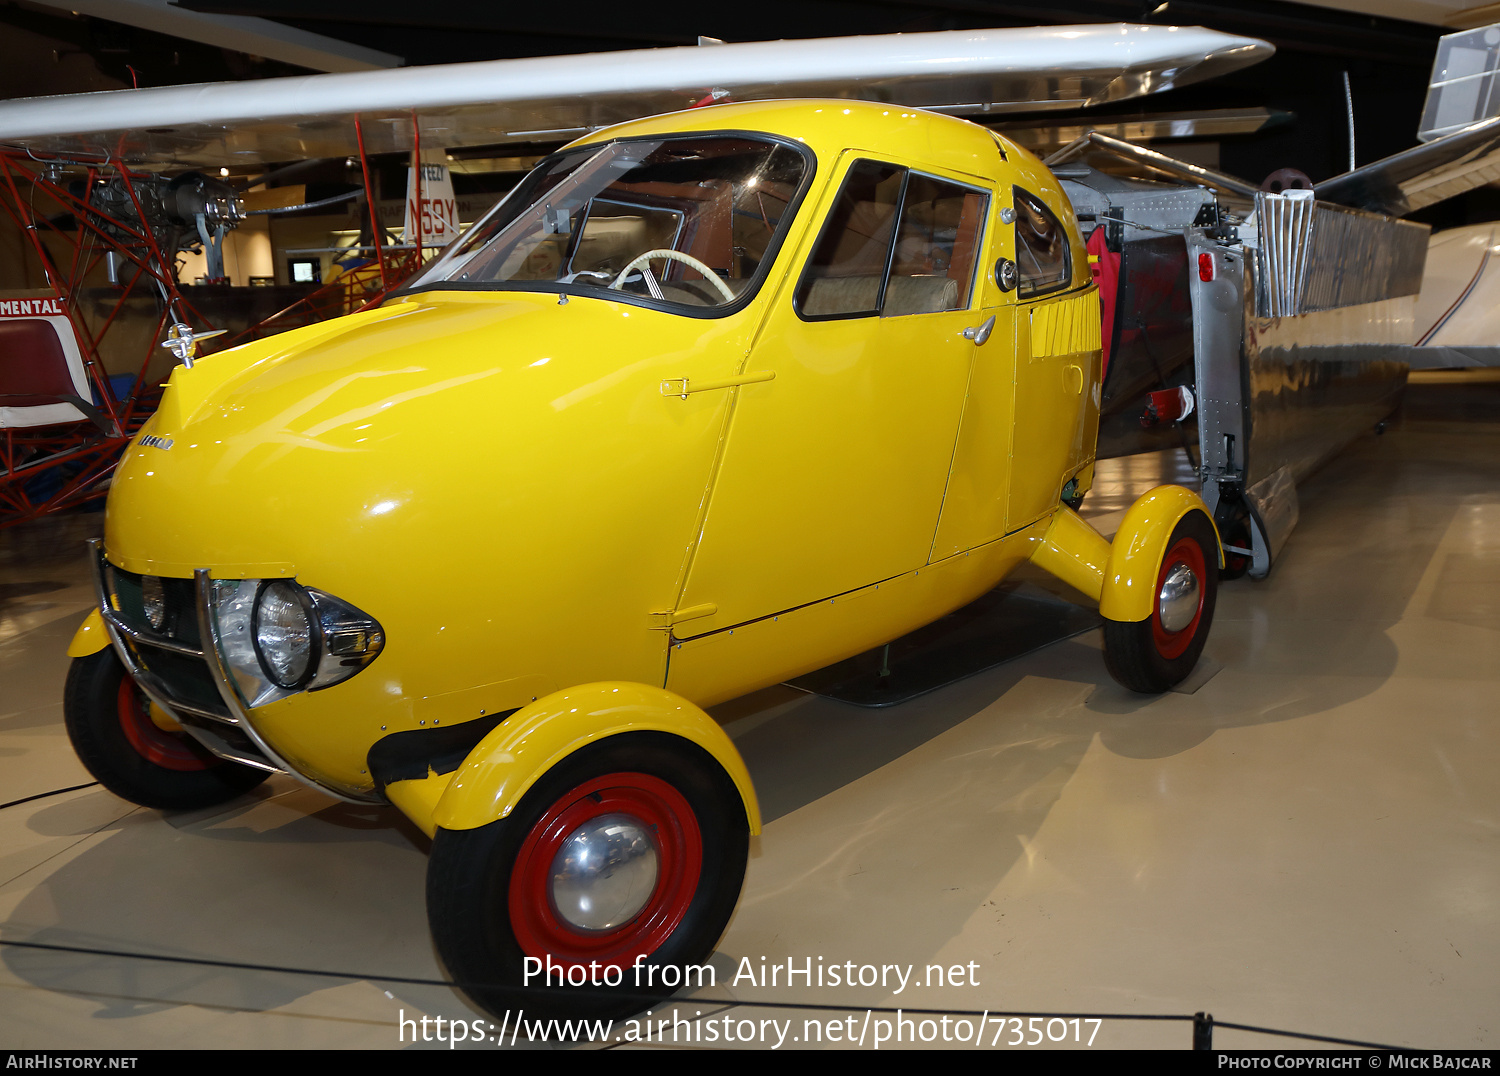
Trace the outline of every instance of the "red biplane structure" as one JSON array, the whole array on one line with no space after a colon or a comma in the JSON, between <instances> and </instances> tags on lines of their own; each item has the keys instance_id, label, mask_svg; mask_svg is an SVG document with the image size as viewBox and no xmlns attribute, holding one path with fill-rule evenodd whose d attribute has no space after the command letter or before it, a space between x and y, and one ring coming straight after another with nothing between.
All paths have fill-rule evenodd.
<instances>
[{"instance_id":1,"label":"red biplane structure","mask_svg":"<svg viewBox=\"0 0 1500 1076\"><path fill-rule=\"evenodd\" d=\"M183 293L174 264L179 251L201 247L207 255L211 278L223 279L221 243L244 214L233 186L190 172L170 179L131 168L120 161L88 162L0 150L0 210L22 233L39 287L0 293L0 528L103 497L120 451L154 409L171 355L161 345L188 334L198 341L215 334L214 321ZM216 344L232 344L354 311L377 298L416 268L416 251L404 245L387 250L373 221L377 258ZM147 298L154 318L123 318L129 297Z\"/></svg>"}]
</instances>

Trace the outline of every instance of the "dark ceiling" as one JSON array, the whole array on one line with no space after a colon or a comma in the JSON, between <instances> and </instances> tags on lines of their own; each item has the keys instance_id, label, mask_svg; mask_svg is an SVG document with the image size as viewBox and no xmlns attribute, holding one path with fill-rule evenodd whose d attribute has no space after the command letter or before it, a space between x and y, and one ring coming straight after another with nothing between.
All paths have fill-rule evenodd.
<instances>
[{"instance_id":1,"label":"dark ceiling","mask_svg":"<svg viewBox=\"0 0 1500 1076\"><path fill-rule=\"evenodd\" d=\"M1164 5L1133 0L1065 0L1061 3L999 3L986 0L861 0L762 0L754 4L705 5L697 0L663 0L633 4L508 4L482 0L438 0L422 4L391 0L178 0L179 6L206 13L256 16L403 56L411 64L692 44L699 34L737 41L1010 26L1122 21L1194 24L1265 38L1282 49L1377 63L1429 66L1437 31L1429 26L1268 0L1174 0Z\"/></svg>"}]
</instances>

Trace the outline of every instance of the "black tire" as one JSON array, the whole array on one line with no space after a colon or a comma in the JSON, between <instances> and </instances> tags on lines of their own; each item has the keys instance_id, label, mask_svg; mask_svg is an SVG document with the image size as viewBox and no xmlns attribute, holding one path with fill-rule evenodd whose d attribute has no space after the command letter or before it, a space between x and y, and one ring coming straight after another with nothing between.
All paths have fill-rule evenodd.
<instances>
[{"instance_id":1,"label":"black tire","mask_svg":"<svg viewBox=\"0 0 1500 1076\"><path fill-rule=\"evenodd\" d=\"M1204 513L1195 511L1182 518L1166 543L1153 594L1154 605L1151 616L1140 622L1104 621L1105 663L1113 679L1131 690L1151 694L1163 693L1184 680L1196 666L1211 628L1217 593L1219 545L1212 524ZM1177 566L1187 566L1199 582L1193 619L1178 631L1168 631L1161 622L1160 591L1167 577Z\"/></svg>"},{"instance_id":2,"label":"black tire","mask_svg":"<svg viewBox=\"0 0 1500 1076\"><path fill-rule=\"evenodd\" d=\"M569 756L538 780L509 817L472 830L439 830L434 839L427 879L427 914L436 946L453 979L479 1006L498 1016L524 1008L527 1017L614 1018L637 1012L683 986L682 968L706 963L739 901L748 855L748 824L742 800L724 769L706 751L679 737L658 733L628 733L606 738ZM650 826L660 865L644 906L617 929L590 936L575 932L550 899L552 850L582 823L611 813L650 819L669 801L671 818ZM528 985L526 958L583 968L591 959L598 970L566 987L533 972ZM696 827L700 857L695 879L685 865L691 858L672 834ZM538 883L546 886L547 901L536 897Z\"/></svg>"},{"instance_id":3,"label":"black tire","mask_svg":"<svg viewBox=\"0 0 1500 1076\"><path fill-rule=\"evenodd\" d=\"M128 675L115 652L108 648L72 661L65 690L64 709L66 729L76 753L90 773L110 792L142 806L170 810L190 810L214 805L231 800L263 782L269 773L215 757L185 733L162 730L151 721L144 696Z\"/></svg>"},{"instance_id":4,"label":"black tire","mask_svg":"<svg viewBox=\"0 0 1500 1076\"><path fill-rule=\"evenodd\" d=\"M1224 546L1233 546L1244 549L1252 548L1251 521L1248 509L1242 505L1225 511L1217 522ZM1230 581L1243 577L1252 565L1252 557L1223 548L1224 565L1219 572L1220 581Z\"/></svg>"}]
</instances>

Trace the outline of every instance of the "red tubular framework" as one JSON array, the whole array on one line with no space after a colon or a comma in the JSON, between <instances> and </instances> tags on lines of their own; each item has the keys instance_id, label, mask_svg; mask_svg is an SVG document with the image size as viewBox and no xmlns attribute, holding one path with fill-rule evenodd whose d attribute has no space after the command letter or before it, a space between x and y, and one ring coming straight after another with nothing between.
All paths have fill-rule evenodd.
<instances>
[{"instance_id":1,"label":"red tubular framework","mask_svg":"<svg viewBox=\"0 0 1500 1076\"><path fill-rule=\"evenodd\" d=\"M38 261L48 289L61 303L75 336L100 419L0 430L0 529L103 497L121 452L160 402L159 386L147 384L148 368L170 323L178 319L201 331L215 327L181 295L171 263L150 228L129 224L88 203L88 194L104 177L118 177L140 221L147 219L135 183L145 177L117 159L88 162L43 160L27 153L0 150L0 213L15 223ZM370 307L421 264L421 251L385 251L377 208L370 197L371 172L358 126L360 159L376 256L373 264L353 270L220 345L229 346ZM124 398L116 398L100 351L126 300L144 281L164 300L156 325ZM122 259L124 271L115 306L92 332L82 308L86 282L110 252ZM82 199L47 174L52 165L86 168Z\"/></svg>"},{"instance_id":2,"label":"red tubular framework","mask_svg":"<svg viewBox=\"0 0 1500 1076\"><path fill-rule=\"evenodd\" d=\"M0 435L0 528L101 497L121 450L154 407L158 395L144 383L153 352L143 355L130 391L122 401L115 396L100 351L124 304L118 303L95 331L91 331L81 306L84 284L110 251L119 255L132 270L122 297L146 278L180 311L189 311L153 237L87 203L39 170L36 162L21 155L0 153L0 209L25 236L41 267L47 288L59 300L73 331L101 422L81 421L29 428L5 428ZM116 162L87 167L84 190L89 192L107 171L117 175L140 212L134 182L141 177ZM171 305L159 317L152 346L164 328ZM59 243L72 252L60 260L53 253ZM30 198L22 197L22 186L30 186ZM53 239L53 249L44 240L44 235Z\"/></svg>"}]
</instances>

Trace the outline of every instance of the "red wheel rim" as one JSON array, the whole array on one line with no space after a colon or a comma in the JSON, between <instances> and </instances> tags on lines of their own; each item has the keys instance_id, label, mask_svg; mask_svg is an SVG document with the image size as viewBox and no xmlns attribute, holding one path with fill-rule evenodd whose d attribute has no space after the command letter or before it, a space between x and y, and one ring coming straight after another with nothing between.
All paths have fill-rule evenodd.
<instances>
[{"instance_id":1,"label":"red wheel rim","mask_svg":"<svg viewBox=\"0 0 1500 1076\"><path fill-rule=\"evenodd\" d=\"M127 676L122 678L117 697L118 716L126 738L137 753L151 763L166 769L185 772L206 770L214 764L214 760L183 736L166 731L152 721L145 701L133 680Z\"/></svg>"},{"instance_id":2,"label":"red wheel rim","mask_svg":"<svg viewBox=\"0 0 1500 1076\"><path fill-rule=\"evenodd\" d=\"M1155 645L1161 656L1168 659L1176 658L1187 650L1196 635L1203 612L1206 583L1205 560L1201 546L1193 539L1184 537L1178 540L1168 551L1162 562L1157 581L1152 618L1152 628ZM1179 632L1168 632L1161 623L1160 596L1161 590L1169 574L1179 565L1184 565L1192 572L1198 584L1197 602L1191 622Z\"/></svg>"},{"instance_id":3,"label":"red wheel rim","mask_svg":"<svg viewBox=\"0 0 1500 1076\"><path fill-rule=\"evenodd\" d=\"M568 966L597 962L604 966L627 966L658 949L680 925L697 891L703 860L702 839L694 812L683 796L665 781L640 773L618 773L600 777L577 786L553 804L533 826L520 849L510 882L508 905L513 933L524 954ZM558 850L571 834L592 819L611 814L626 814L649 828L656 839L659 871L652 894L631 921L608 933L584 933L558 916L551 895L551 868Z\"/></svg>"}]
</instances>

